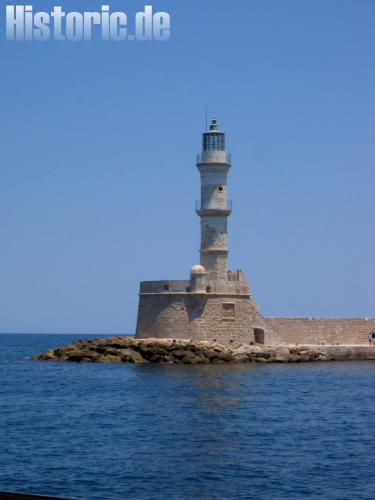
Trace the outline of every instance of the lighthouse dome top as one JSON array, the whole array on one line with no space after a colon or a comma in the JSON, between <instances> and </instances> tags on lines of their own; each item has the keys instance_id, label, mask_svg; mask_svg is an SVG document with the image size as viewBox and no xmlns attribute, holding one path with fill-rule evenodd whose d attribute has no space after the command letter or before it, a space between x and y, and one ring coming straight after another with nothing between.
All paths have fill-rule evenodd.
<instances>
[{"instance_id":1,"label":"lighthouse dome top","mask_svg":"<svg viewBox=\"0 0 375 500\"><path fill-rule=\"evenodd\" d=\"M215 132L215 131L219 132L218 124L217 123L217 118L216 120L215 118L211 120L210 129L211 132Z\"/></svg>"}]
</instances>

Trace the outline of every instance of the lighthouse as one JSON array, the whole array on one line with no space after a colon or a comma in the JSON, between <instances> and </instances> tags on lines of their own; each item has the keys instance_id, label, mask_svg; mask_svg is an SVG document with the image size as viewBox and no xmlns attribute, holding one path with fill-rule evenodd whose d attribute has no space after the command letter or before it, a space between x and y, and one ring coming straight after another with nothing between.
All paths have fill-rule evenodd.
<instances>
[{"instance_id":1,"label":"lighthouse","mask_svg":"<svg viewBox=\"0 0 375 500\"><path fill-rule=\"evenodd\" d=\"M219 128L217 120L213 119L208 130L203 133L202 150L197 159L196 165L200 174L201 195L196 207L196 212L200 219L201 236L200 247L200 261L191 267L189 279L175 280L141 281L136 338L155 338L208 340L226 343L254 341L256 332L263 332L264 322L251 296L249 285L242 270L230 271L228 267L228 253L227 222L231 212L231 204L228 197L228 173L231 167L231 159L226 150L225 135Z\"/></svg>"},{"instance_id":2,"label":"lighthouse","mask_svg":"<svg viewBox=\"0 0 375 500\"><path fill-rule=\"evenodd\" d=\"M227 177L230 167L231 169L230 158L226 151L225 144L225 134L219 130L216 119L212 119L209 131L203 133L203 140L202 153L198 155L197 164L201 179L201 196L200 205L196 211L200 218L201 228L200 264L204 267L209 281L228 281L228 254L227 231L227 220L231 210L228 198Z\"/></svg>"}]
</instances>

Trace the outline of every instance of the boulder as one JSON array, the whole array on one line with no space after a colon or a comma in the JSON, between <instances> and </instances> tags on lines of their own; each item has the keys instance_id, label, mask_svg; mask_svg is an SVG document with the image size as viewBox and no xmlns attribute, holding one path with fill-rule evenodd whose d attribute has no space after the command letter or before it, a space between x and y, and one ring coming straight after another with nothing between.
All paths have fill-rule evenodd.
<instances>
[{"instance_id":1,"label":"boulder","mask_svg":"<svg viewBox=\"0 0 375 500\"><path fill-rule=\"evenodd\" d=\"M238 363L242 363L251 362L253 361L252 358L251 354L233 354L233 362Z\"/></svg>"},{"instance_id":2,"label":"boulder","mask_svg":"<svg viewBox=\"0 0 375 500\"><path fill-rule=\"evenodd\" d=\"M214 351L208 354L208 357L211 363L227 363L233 361L233 357L231 353L229 352L219 351L221 352Z\"/></svg>"},{"instance_id":3,"label":"boulder","mask_svg":"<svg viewBox=\"0 0 375 500\"><path fill-rule=\"evenodd\" d=\"M51 349L47 351L46 352L37 354L33 356L32 357L33 360L52 360L56 359L55 351L52 349Z\"/></svg>"},{"instance_id":4,"label":"boulder","mask_svg":"<svg viewBox=\"0 0 375 500\"><path fill-rule=\"evenodd\" d=\"M232 352L233 356L244 355L250 355L250 356L255 353L261 352L264 350L259 346L247 344L241 344L241 345L233 349Z\"/></svg>"},{"instance_id":5,"label":"boulder","mask_svg":"<svg viewBox=\"0 0 375 500\"><path fill-rule=\"evenodd\" d=\"M288 348L279 348L274 351L274 355L272 357L272 361L277 362L286 363L291 361L291 354Z\"/></svg>"},{"instance_id":6,"label":"boulder","mask_svg":"<svg viewBox=\"0 0 375 500\"><path fill-rule=\"evenodd\" d=\"M267 359L259 356L260 357L256 357L255 360L258 363L268 363L270 362L270 358Z\"/></svg>"},{"instance_id":7,"label":"boulder","mask_svg":"<svg viewBox=\"0 0 375 500\"><path fill-rule=\"evenodd\" d=\"M168 351L166 349L162 348L157 345L143 345L141 344L137 346L132 346L134 351L135 349L141 356L144 360L148 361L152 361L152 359L156 356L164 356L168 355Z\"/></svg>"},{"instance_id":8,"label":"boulder","mask_svg":"<svg viewBox=\"0 0 375 500\"><path fill-rule=\"evenodd\" d=\"M61 360L74 362L89 361L93 362L94 361L98 361L100 354L99 354L95 351L94 351L87 349L81 349L77 348L71 351L68 351L59 356Z\"/></svg>"},{"instance_id":9,"label":"boulder","mask_svg":"<svg viewBox=\"0 0 375 500\"><path fill-rule=\"evenodd\" d=\"M181 358L181 362L185 364L196 364L207 363L208 361L206 357L200 356L197 355L192 352L187 351L185 354L185 356Z\"/></svg>"},{"instance_id":10,"label":"boulder","mask_svg":"<svg viewBox=\"0 0 375 500\"><path fill-rule=\"evenodd\" d=\"M139 352L134 351L136 350L130 349L120 349L118 350L118 354L120 357L122 362L139 363L145 363L146 361Z\"/></svg>"},{"instance_id":11,"label":"boulder","mask_svg":"<svg viewBox=\"0 0 375 500\"><path fill-rule=\"evenodd\" d=\"M117 364L122 362L122 360L120 356L108 355L100 355L97 361L101 363L108 363Z\"/></svg>"},{"instance_id":12,"label":"boulder","mask_svg":"<svg viewBox=\"0 0 375 500\"><path fill-rule=\"evenodd\" d=\"M186 351L182 349L179 349L175 348L177 349L172 349L169 354L172 357L178 360L182 360L184 357L188 355L188 351Z\"/></svg>"}]
</instances>

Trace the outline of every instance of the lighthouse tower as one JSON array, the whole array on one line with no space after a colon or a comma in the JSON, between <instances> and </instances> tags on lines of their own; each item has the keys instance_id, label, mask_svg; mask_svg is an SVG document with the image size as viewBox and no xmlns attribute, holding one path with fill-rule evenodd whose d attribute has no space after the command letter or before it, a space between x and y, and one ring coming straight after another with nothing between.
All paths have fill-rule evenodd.
<instances>
[{"instance_id":1,"label":"lighthouse tower","mask_svg":"<svg viewBox=\"0 0 375 500\"><path fill-rule=\"evenodd\" d=\"M231 166L230 158L225 149L225 134L218 129L217 121L213 118L209 131L203 133L203 146L202 154L198 155L197 166L201 176L201 202L196 211L201 219L201 233L200 262L207 272L208 281L228 281L227 219L231 212L231 208L228 200L227 175Z\"/></svg>"}]
</instances>

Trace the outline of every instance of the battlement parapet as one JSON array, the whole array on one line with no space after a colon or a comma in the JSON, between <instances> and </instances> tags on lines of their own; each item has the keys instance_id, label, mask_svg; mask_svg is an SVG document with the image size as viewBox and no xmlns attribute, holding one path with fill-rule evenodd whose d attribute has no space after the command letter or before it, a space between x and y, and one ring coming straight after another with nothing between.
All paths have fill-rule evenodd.
<instances>
[{"instance_id":1,"label":"battlement parapet","mask_svg":"<svg viewBox=\"0 0 375 500\"><path fill-rule=\"evenodd\" d=\"M191 289L191 280L161 280L159 281L146 281L140 283L140 294L185 293L195 293L195 290ZM232 281L213 281L209 280L205 289L200 291L200 293L215 294L224 294L250 296L250 288L248 283L240 280Z\"/></svg>"},{"instance_id":2,"label":"battlement parapet","mask_svg":"<svg viewBox=\"0 0 375 500\"><path fill-rule=\"evenodd\" d=\"M157 281L145 281L140 283L140 294L149 293L159 293L182 292L187 292L190 286L190 280L161 280Z\"/></svg>"},{"instance_id":3,"label":"battlement parapet","mask_svg":"<svg viewBox=\"0 0 375 500\"><path fill-rule=\"evenodd\" d=\"M244 281L231 281L209 281L208 288L208 292L212 293L229 294L250 295L250 287L248 283Z\"/></svg>"}]
</instances>

